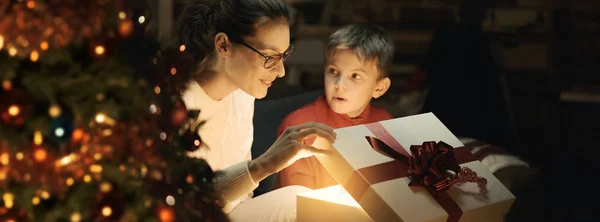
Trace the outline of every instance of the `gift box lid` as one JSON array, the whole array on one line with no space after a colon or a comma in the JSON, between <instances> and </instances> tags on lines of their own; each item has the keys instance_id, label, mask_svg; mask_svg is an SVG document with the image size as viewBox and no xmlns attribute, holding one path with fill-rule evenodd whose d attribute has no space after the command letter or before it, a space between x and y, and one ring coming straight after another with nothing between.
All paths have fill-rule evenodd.
<instances>
[{"instance_id":1,"label":"gift box lid","mask_svg":"<svg viewBox=\"0 0 600 222\"><path fill-rule=\"evenodd\" d=\"M487 192L483 195L477 194L475 184L454 185L444 192L447 199L452 198L452 207L448 208L448 204L439 201L438 195L434 195L426 189L420 189L407 186L411 180L407 177L394 178L376 182L366 182L362 185L356 185L363 183L356 178L367 181L365 172L372 174L383 174L379 171L362 171L366 169L374 169L373 166L395 161L394 159L374 150L365 137L375 137L383 131L400 144L410 156L410 146L419 145L427 141L444 142L456 149L463 146L459 139L432 113L426 113L412 116L383 121L374 124L360 125L336 129L337 140L331 145L322 138L317 138L313 144L317 148L334 150L331 155L316 156L325 168L353 197L370 216L376 221L400 220L411 221L445 221L449 218L464 220L481 220L491 217L501 217L507 212L515 198L513 194L488 170L478 161L465 162L459 166L471 169L487 180ZM356 187L364 187L359 194ZM456 207L461 211L456 218Z\"/></svg>"}]
</instances>

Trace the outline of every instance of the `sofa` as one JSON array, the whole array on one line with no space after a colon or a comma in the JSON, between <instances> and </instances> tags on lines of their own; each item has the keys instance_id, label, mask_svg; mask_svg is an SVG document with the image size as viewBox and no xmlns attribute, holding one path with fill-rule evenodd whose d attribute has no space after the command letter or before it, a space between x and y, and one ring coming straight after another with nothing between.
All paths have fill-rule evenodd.
<instances>
[{"instance_id":1,"label":"sofa","mask_svg":"<svg viewBox=\"0 0 600 222\"><path fill-rule=\"evenodd\" d=\"M516 196L516 200L508 214L505 217L505 221L541 221L543 216L542 196L540 182L540 174L538 170L534 168L522 166L511 166L496 171L494 175ZM254 158L265 152L273 143L276 139L276 134L279 126L287 114L313 101L319 96L323 94L323 90L317 90L279 98L263 100L257 100L255 104L254 127L254 142L252 148L252 154ZM277 173L261 181L258 188L254 192L254 196L259 196L274 189L277 177Z\"/></svg>"}]
</instances>

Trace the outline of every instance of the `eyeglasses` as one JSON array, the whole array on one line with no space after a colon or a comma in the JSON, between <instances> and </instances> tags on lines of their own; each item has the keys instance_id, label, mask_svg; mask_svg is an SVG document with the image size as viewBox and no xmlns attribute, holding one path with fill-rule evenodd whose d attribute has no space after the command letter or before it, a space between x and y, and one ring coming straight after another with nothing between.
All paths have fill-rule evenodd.
<instances>
[{"instance_id":1,"label":"eyeglasses","mask_svg":"<svg viewBox=\"0 0 600 222\"><path fill-rule=\"evenodd\" d=\"M282 60L285 61L294 50L294 48L291 44L289 47L284 53L278 55L274 55L270 56L265 55L253 47L243 42L241 44L257 53L263 57L265 58L264 67L265 69L269 69L275 66L278 62Z\"/></svg>"}]
</instances>

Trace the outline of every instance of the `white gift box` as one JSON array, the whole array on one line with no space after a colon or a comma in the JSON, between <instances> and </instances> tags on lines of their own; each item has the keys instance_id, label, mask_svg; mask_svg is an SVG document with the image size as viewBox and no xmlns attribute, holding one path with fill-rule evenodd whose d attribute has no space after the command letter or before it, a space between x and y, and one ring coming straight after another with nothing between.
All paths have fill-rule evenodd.
<instances>
[{"instance_id":1,"label":"white gift box","mask_svg":"<svg viewBox=\"0 0 600 222\"><path fill-rule=\"evenodd\" d=\"M367 215L374 221L486 221L501 219L510 208L515 199L514 195L488 170L477 160L463 163L459 166L469 168L487 180L486 188L488 192L481 192L475 182L451 186L448 190L436 192L427 191L426 189L409 187L410 179L406 176L381 180L373 182L372 177L389 177L390 173L374 170L364 171L371 168L396 161L372 148L366 137L382 137L386 133L409 153L411 145L420 145L425 141L445 142L454 148L456 154L463 145L432 113L411 116L383 121L379 123L336 129L337 139L331 147L323 138L317 138L313 144L317 148L333 150L332 154L324 156L317 156L320 162L347 192L346 195L334 188L326 188L298 194L298 221L327 221L348 218L364 221ZM349 195L356 202L348 201Z\"/></svg>"}]
</instances>

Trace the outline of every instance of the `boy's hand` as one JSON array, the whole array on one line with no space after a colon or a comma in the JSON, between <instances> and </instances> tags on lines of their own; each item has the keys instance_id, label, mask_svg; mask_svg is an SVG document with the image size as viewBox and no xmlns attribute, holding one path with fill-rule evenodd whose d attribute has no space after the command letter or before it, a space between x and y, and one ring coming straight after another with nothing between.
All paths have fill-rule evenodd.
<instances>
[{"instance_id":1,"label":"boy's hand","mask_svg":"<svg viewBox=\"0 0 600 222\"><path fill-rule=\"evenodd\" d=\"M329 151L316 148L312 146L303 144L305 139L317 136L323 137L331 142L335 141L336 135L330 127L324 124L312 122L307 123L287 128L284 132L264 154L255 159L250 162L249 167L250 172L255 182L258 182L265 178L271 174L279 171L290 165L299 159L316 155L328 154Z\"/></svg>"}]
</instances>

